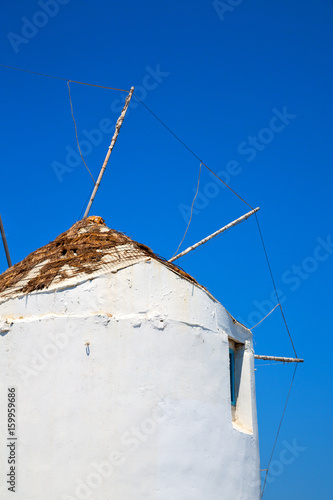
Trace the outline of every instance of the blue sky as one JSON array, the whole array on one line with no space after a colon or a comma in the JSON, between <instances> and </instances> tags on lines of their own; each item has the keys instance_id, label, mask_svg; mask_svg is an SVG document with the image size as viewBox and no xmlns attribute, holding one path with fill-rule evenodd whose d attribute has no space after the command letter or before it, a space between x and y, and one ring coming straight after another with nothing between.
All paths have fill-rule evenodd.
<instances>
[{"instance_id":1,"label":"blue sky","mask_svg":"<svg viewBox=\"0 0 333 500\"><path fill-rule=\"evenodd\" d=\"M274 458L264 497L268 500L328 498L332 495L330 476L331 443L327 436L332 417L331 362L323 355L330 351L328 342L332 321L332 292L329 283L333 268L332 191L332 40L333 1L227 0L219 3L201 0L124 2L59 0L48 11L42 1L3 1L1 7L1 63L74 80L127 89L134 85L138 96L213 170L219 173L250 205L261 208L258 216L283 307L298 355L306 360L299 366ZM2 140L1 198L0 209L13 262L17 262L70 227L81 216L92 188L92 180L78 156L66 82L0 67L2 104L1 136ZM157 253L169 259L175 251L184 233L199 173L199 163L134 97L91 213L102 216L109 225L150 246ZM277 303L255 221L253 217L177 263L209 289L235 317L252 327ZM125 93L71 83L71 90L74 112L85 161L96 179L107 150ZM294 367L258 361L256 368L257 398L262 469L266 469ZM183 249L247 212L249 208L203 169L192 221ZM278 308L253 331L257 354L292 356L293 352ZM0 247L0 271L6 270L6 258Z\"/></svg>"}]
</instances>

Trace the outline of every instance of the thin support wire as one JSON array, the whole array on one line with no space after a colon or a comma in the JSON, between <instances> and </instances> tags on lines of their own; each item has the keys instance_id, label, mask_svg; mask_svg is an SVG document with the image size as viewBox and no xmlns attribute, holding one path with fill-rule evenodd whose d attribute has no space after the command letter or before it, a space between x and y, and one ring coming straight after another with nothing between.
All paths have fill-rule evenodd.
<instances>
[{"instance_id":1,"label":"thin support wire","mask_svg":"<svg viewBox=\"0 0 333 500\"><path fill-rule=\"evenodd\" d=\"M260 499L264 498L263 497L264 492L268 475L270 466L275 449L280 431L284 417L286 410L293 383L294 381L298 365L298 363L296 363L294 371L290 385L287 397L285 404L280 422L278 428L273 447L270 457L268 465L266 471L263 487L261 493Z\"/></svg>"},{"instance_id":2,"label":"thin support wire","mask_svg":"<svg viewBox=\"0 0 333 500\"><path fill-rule=\"evenodd\" d=\"M71 80L67 78L60 77L46 74L29 70L24 69L11 66L2 64L0 64L0 67L2 67L15 70L46 77L50 78L78 84L101 88L109 90L114 90L124 92L129 92L129 90L122 89L105 86L94 84L79 81Z\"/></svg>"},{"instance_id":3,"label":"thin support wire","mask_svg":"<svg viewBox=\"0 0 333 500\"><path fill-rule=\"evenodd\" d=\"M226 183L209 167L182 141L156 114L135 94L134 95L138 100L156 119L175 137L193 156L208 170L218 179L232 192L243 202L252 209L254 208L247 202L235 191Z\"/></svg>"},{"instance_id":4,"label":"thin support wire","mask_svg":"<svg viewBox=\"0 0 333 500\"><path fill-rule=\"evenodd\" d=\"M282 305L281 305L277 289L273 275L267 252L262 233L257 215L255 213L255 216L259 232L260 237L265 255L271 278L274 288L278 304L280 307L282 317L285 324L288 335L294 352L296 358L298 358L291 334L288 327L286 319L283 312Z\"/></svg>"},{"instance_id":5,"label":"thin support wire","mask_svg":"<svg viewBox=\"0 0 333 500\"><path fill-rule=\"evenodd\" d=\"M95 186L95 181L93 176L84 159L82 154L78 138L77 127L76 122L74 116L72 101L71 97L70 86L70 81L67 81L67 84L69 93L69 97L71 109L71 113L74 124L75 130L76 139L79 152L82 160L92 179Z\"/></svg>"},{"instance_id":6,"label":"thin support wire","mask_svg":"<svg viewBox=\"0 0 333 500\"><path fill-rule=\"evenodd\" d=\"M188 231L189 227L191 223L193 212L194 204L198 194L200 181L201 171L202 163L200 163L198 179L197 183L197 187L195 195L192 202L191 209L190 217L188 223L188 224L182 239L177 248L177 249L173 255L172 258L177 254L185 238Z\"/></svg>"},{"instance_id":7,"label":"thin support wire","mask_svg":"<svg viewBox=\"0 0 333 500\"><path fill-rule=\"evenodd\" d=\"M254 207L247 202L234 190L226 183L210 168L204 163L203 164L206 168L208 170L218 179L234 194L244 203L252 209L254 209Z\"/></svg>"}]
</instances>

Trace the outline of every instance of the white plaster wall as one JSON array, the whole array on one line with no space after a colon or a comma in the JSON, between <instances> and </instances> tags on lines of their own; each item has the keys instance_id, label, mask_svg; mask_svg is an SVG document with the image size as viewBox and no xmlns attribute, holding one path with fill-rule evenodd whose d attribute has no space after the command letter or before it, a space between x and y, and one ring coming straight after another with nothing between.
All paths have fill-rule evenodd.
<instances>
[{"instance_id":1,"label":"white plaster wall","mask_svg":"<svg viewBox=\"0 0 333 500\"><path fill-rule=\"evenodd\" d=\"M252 344L250 332L234 322L224 308L203 290L187 281L155 261L149 261L58 291L37 293L0 303L0 406L5 409L7 386L17 387L17 500L71 500L75 499L116 500L251 500L259 498L259 465ZM228 351L228 336L239 342L246 342L246 362L242 374L249 404L243 411L248 411L252 432L233 425L230 405ZM0 499L14 498L7 488L6 419L0 419Z\"/></svg>"}]
</instances>

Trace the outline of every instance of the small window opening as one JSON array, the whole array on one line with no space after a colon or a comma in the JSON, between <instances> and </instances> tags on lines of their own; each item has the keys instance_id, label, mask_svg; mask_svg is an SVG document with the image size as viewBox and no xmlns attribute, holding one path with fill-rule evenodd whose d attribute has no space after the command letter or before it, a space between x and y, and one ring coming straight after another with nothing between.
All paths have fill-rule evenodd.
<instances>
[{"instance_id":1,"label":"small window opening","mask_svg":"<svg viewBox=\"0 0 333 500\"><path fill-rule=\"evenodd\" d=\"M233 349L229 347L229 361L230 381L230 386L231 404L232 406L236 406L235 387L235 354Z\"/></svg>"},{"instance_id":2,"label":"small window opening","mask_svg":"<svg viewBox=\"0 0 333 500\"><path fill-rule=\"evenodd\" d=\"M232 424L236 430L249 433L253 433L252 408L252 382L253 378L251 360L251 351L246 353L246 343L241 343L230 338L228 339L229 357L229 379L228 384L230 384L230 404Z\"/></svg>"}]
</instances>

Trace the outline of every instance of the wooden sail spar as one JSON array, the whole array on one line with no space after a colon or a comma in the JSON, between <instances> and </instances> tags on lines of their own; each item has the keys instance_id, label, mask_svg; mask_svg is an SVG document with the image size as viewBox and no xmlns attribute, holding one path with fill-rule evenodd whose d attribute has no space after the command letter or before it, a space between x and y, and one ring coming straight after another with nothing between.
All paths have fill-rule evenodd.
<instances>
[{"instance_id":1,"label":"wooden sail spar","mask_svg":"<svg viewBox=\"0 0 333 500\"><path fill-rule=\"evenodd\" d=\"M253 210L249 212L228 224L200 241L192 246L188 247L187 249L175 256L168 260L171 262L187 254L191 251L215 237L232 227L240 223L248 218L255 213L261 209L258 207Z\"/></svg>"},{"instance_id":2,"label":"wooden sail spar","mask_svg":"<svg viewBox=\"0 0 333 500\"><path fill-rule=\"evenodd\" d=\"M134 87L132 86L128 95L126 99L124 107L118 119L115 127L115 131L113 136L106 156L100 172L97 180L95 184L94 189L90 198L83 218L86 218L88 215L92 204L101 181L108 162L114 146L116 142L119 132L123 122L131 99L134 91Z\"/></svg>"},{"instance_id":3,"label":"wooden sail spar","mask_svg":"<svg viewBox=\"0 0 333 500\"><path fill-rule=\"evenodd\" d=\"M303 363L304 361L304 359L299 358L281 357L262 355L254 355L255 360L256 359L263 360L276 361L286 363Z\"/></svg>"}]
</instances>

